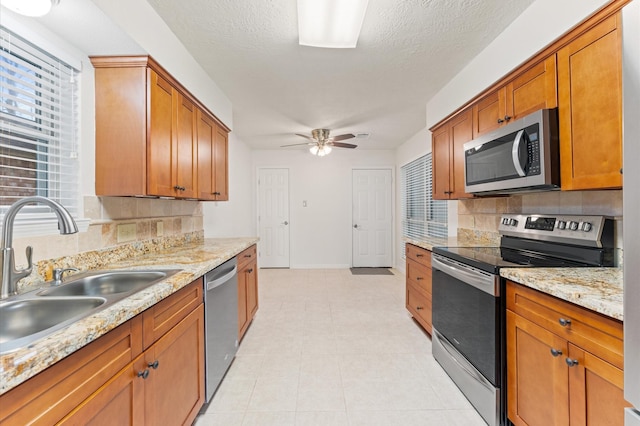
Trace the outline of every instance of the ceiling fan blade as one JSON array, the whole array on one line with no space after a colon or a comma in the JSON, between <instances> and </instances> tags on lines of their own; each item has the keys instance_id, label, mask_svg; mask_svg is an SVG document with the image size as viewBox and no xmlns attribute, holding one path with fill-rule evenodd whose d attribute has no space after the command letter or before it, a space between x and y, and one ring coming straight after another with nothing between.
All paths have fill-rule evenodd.
<instances>
[{"instance_id":1,"label":"ceiling fan blade","mask_svg":"<svg viewBox=\"0 0 640 426\"><path fill-rule=\"evenodd\" d=\"M338 147L341 148L350 148L352 149L357 147L357 145L347 143L335 142L331 142L327 144L329 144L332 146Z\"/></svg>"},{"instance_id":2,"label":"ceiling fan blade","mask_svg":"<svg viewBox=\"0 0 640 426\"><path fill-rule=\"evenodd\" d=\"M305 142L303 143L291 144L285 145L280 146L282 147L301 146L304 145L313 145L316 143L307 142Z\"/></svg>"},{"instance_id":3,"label":"ceiling fan blade","mask_svg":"<svg viewBox=\"0 0 640 426\"><path fill-rule=\"evenodd\" d=\"M344 135L339 135L331 138L334 142L337 141L345 140L353 138L355 138L355 135L353 134L342 134Z\"/></svg>"},{"instance_id":4,"label":"ceiling fan blade","mask_svg":"<svg viewBox=\"0 0 640 426\"><path fill-rule=\"evenodd\" d=\"M308 135L301 134L299 133L295 133L295 135L308 139L312 141L315 141L315 139Z\"/></svg>"}]
</instances>

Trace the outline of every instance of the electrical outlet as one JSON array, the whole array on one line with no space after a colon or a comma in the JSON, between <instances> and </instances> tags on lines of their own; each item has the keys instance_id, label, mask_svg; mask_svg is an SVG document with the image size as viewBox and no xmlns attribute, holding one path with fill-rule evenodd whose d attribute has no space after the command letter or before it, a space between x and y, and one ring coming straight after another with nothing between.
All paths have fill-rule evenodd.
<instances>
[{"instance_id":1,"label":"electrical outlet","mask_svg":"<svg viewBox=\"0 0 640 426\"><path fill-rule=\"evenodd\" d=\"M136 240L136 226L135 222L130 224L122 224L117 226L117 243L132 241Z\"/></svg>"},{"instance_id":2,"label":"electrical outlet","mask_svg":"<svg viewBox=\"0 0 640 426\"><path fill-rule=\"evenodd\" d=\"M156 223L157 233L156 231L156 236L160 237L164 235L163 224L163 223L164 222L160 221Z\"/></svg>"}]
</instances>

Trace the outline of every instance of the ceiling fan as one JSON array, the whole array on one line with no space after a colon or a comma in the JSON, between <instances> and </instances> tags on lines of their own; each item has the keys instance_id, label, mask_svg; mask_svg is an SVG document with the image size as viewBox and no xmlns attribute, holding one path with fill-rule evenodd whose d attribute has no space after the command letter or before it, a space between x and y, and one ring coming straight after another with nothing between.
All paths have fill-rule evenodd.
<instances>
[{"instance_id":1,"label":"ceiling fan","mask_svg":"<svg viewBox=\"0 0 640 426\"><path fill-rule=\"evenodd\" d=\"M330 129L313 129L310 136L298 133L296 135L307 139L311 142L284 145L281 147L286 147L304 145L311 145L310 151L313 155L324 156L330 153L333 147L355 149L357 145L339 142L341 141L357 137L353 134L344 134L333 137L330 137Z\"/></svg>"}]
</instances>

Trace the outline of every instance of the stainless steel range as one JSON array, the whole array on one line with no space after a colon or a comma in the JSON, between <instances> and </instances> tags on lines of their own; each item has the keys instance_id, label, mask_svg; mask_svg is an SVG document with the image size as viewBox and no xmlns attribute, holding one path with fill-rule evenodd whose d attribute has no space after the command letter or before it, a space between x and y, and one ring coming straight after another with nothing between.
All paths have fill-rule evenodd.
<instances>
[{"instance_id":1,"label":"stainless steel range","mask_svg":"<svg viewBox=\"0 0 640 426\"><path fill-rule=\"evenodd\" d=\"M614 225L612 220L601 216L537 215L504 215L499 226L501 241L499 247L435 247L432 255L433 355L489 425L507 425L506 415L505 304L503 297L505 282L499 275L500 268L517 267L557 267L612 266L614 262Z\"/></svg>"}]
</instances>

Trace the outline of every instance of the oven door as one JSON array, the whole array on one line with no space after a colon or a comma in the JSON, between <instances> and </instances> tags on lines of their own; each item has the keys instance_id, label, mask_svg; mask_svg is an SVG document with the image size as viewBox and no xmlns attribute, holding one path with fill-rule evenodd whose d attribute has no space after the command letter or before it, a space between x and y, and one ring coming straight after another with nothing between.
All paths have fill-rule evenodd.
<instances>
[{"instance_id":1,"label":"oven door","mask_svg":"<svg viewBox=\"0 0 640 426\"><path fill-rule=\"evenodd\" d=\"M502 322L500 300L500 281L499 276L485 272L440 255L434 254L432 258L432 293L433 327L490 382L496 387L500 387L501 339Z\"/></svg>"}]
</instances>

